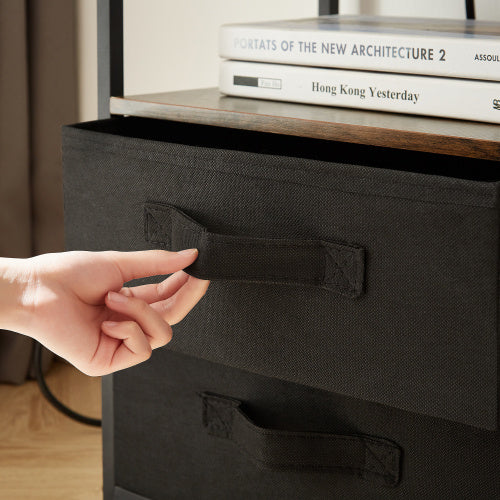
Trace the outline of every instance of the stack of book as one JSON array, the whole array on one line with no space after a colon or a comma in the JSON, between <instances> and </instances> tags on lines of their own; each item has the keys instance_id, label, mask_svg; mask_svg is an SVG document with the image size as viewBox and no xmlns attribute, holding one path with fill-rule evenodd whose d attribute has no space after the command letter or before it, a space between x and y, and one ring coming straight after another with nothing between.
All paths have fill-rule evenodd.
<instances>
[{"instance_id":1,"label":"stack of book","mask_svg":"<svg viewBox=\"0 0 500 500\"><path fill-rule=\"evenodd\" d=\"M221 27L219 53L222 58L219 84L221 93L238 96L325 105L338 106L500 123L500 23L483 21L351 16L334 15L300 20L225 25Z\"/></svg>"}]
</instances>

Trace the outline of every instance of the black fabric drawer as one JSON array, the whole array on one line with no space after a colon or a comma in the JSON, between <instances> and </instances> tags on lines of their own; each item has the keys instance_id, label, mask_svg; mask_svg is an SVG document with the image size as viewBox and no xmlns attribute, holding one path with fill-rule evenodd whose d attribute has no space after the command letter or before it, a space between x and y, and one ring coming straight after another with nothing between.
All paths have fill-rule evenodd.
<instances>
[{"instance_id":1,"label":"black fabric drawer","mask_svg":"<svg viewBox=\"0 0 500 500\"><path fill-rule=\"evenodd\" d=\"M268 500L297 499L320 500L331 498L342 500L358 499L383 500L453 499L460 500L497 498L500 487L499 434L399 410L258 375L162 349L155 352L149 362L115 376L115 430L116 482L119 487L152 500L177 499L233 499L238 498ZM204 427L201 391L215 392L242 401L244 412L262 428L353 435L385 436L402 448L398 485L389 486L379 477L363 477L363 470L332 469L326 470L282 470L268 468L249 454L246 444L210 435Z\"/></svg>"},{"instance_id":2,"label":"black fabric drawer","mask_svg":"<svg viewBox=\"0 0 500 500\"><path fill-rule=\"evenodd\" d=\"M317 397L362 413L365 424L358 424L358 416L340 408L324 417L353 432L386 439L403 447L402 486L383 489L388 498L412 498L400 492L415 491L418 471L407 464L437 450L426 441L417 453L396 428L416 424L408 433L447 434L438 456L447 463L435 473L443 481L458 458L449 450L472 454L485 469L500 471L498 448L498 292L498 163L488 162L143 119L124 118L65 127L63 137L66 228L68 248L89 250L200 247L200 257L189 273L213 280L205 299L174 329L174 339L156 358L165 360L116 375L115 415L130 413L127 389L151 382L151 393L136 401L154 421L154 432L163 432L159 415L152 415L154 405L165 405L162 383L173 350L203 364L202 359L222 366L225 374L244 369L258 390L277 384L305 387ZM347 491L357 492L351 498L386 498L381 496L358 496L357 486L344 486L334 478L320 479L316 497L348 498ZM190 495L175 489L163 497L159 476L153 475L150 498L217 498L215 483L204 497L201 486ZM134 443L123 440L123 432L142 434L140 423L117 422L116 445L121 454ZM313 432L330 432L335 425L316 425L307 411L298 428ZM432 491L460 491L449 483L434 490L420 485L418 491L436 499ZM304 498L298 489L276 489L275 497ZM237 468L242 489L229 488L224 499L245 491L245 472ZM181 446L171 435L176 458L185 453L184 446L197 448L196 441ZM476 491L478 473L469 466L470 491ZM249 401L235 389L228 395L256 405L259 397ZM232 457L213 462L221 474ZM370 426L368 414L376 407L382 414ZM233 375L225 375L216 388L220 394ZM273 498L263 485L254 498ZM498 483L493 478L481 491L493 492ZM311 404L312 412L324 412L323 403ZM456 471L464 482L468 470L457 466ZM128 472L122 472L119 486L127 486ZM388 427L377 427L378 419L389 419ZM203 472L200 481L209 481Z\"/></svg>"},{"instance_id":3,"label":"black fabric drawer","mask_svg":"<svg viewBox=\"0 0 500 500\"><path fill-rule=\"evenodd\" d=\"M215 130L177 125L125 119L65 129L64 133L66 177L80 184L78 189L66 188L66 213L72 224L67 227L69 242L87 248L128 250L160 246L145 240L145 203L155 202L171 204L217 234L258 238L339 242L364 249L363 294L353 299L320 288L221 281L212 283L207 298L177 330L171 349L267 375L405 409L490 429L497 427L497 292L498 228L497 183L430 175L452 159L434 159L410 152L391 161L406 168L426 162L429 175L346 163L351 148L338 144L326 145L304 140L303 152L341 158L341 163L230 149L235 147L273 149L273 138L241 134L248 144L238 145L238 134ZM391 163L390 154L371 150L353 153L354 159L369 165L376 154L378 163ZM147 135L147 126L166 140L139 139L116 134ZM199 133L211 147L180 144L180 140L196 140ZM289 139L297 150L297 139Z\"/></svg>"}]
</instances>

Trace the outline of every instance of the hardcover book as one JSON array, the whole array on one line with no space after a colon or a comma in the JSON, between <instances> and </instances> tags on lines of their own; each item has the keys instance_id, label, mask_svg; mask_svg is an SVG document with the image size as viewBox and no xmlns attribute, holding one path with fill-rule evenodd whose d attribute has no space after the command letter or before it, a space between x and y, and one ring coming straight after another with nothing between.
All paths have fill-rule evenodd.
<instances>
[{"instance_id":1,"label":"hardcover book","mask_svg":"<svg viewBox=\"0 0 500 500\"><path fill-rule=\"evenodd\" d=\"M500 22L422 18L405 18L370 16L350 16L334 15L306 19L225 25L220 28L219 53L223 58L276 63L356 69L390 72L434 75L500 81Z\"/></svg>"},{"instance_id":2,"label":"hardcover book","mask_svg":"<svg viewBox=\"0 0 500 500\"><path fill-rule=\"evenodd\" d=\"M500 86L497 82L439 77L350 70L227 60L221 63L219 87L222 93L237 96L305 103L346 107L411 114L453 118L500 123Z\"/></svg>"}]
</instances>

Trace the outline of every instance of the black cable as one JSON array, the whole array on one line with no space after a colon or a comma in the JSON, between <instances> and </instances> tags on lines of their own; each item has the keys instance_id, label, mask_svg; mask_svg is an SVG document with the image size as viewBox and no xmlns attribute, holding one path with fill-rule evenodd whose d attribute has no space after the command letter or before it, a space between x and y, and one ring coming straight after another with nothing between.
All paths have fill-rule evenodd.
<instances>
[{"instance_id":1,"label":"black cable","mask_svg":"<svg viewBox=\"0 0 500 500\"><path fill-rule=\"evenodd\" d=\"M42 345L36 341L34 349L34 370L38 385L43 395L47 400L51 404L59 411L69 417L81 423L97 427L101 427L102 423L100 419L96 419L84 416L72 410L59 401L52 393L46 384L42 369Z\"/></svg>"},{"instance_id":2,"label":"black cable","mask_svg":"<svg viewBox=\"0 0 500 500\"><path fill-rule=\"evenodd\" d=\"M474 0L465 0L466 14L466 18L469 19L475 19L475 7Z\"/></svg>"}]
</instances>

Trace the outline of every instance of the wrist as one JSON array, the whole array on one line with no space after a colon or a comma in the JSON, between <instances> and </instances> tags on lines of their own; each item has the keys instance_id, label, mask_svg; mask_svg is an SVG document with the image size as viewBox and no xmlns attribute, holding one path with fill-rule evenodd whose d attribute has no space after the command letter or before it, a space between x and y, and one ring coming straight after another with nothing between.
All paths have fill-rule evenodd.
<instances>
[{"instance_id":1,"label":"wrist","mask_svg":"<svg viewBox=\"0 0 500 500\"><path fill-rule=\"evenodd\" d=\"M25 330L31 316L32 305L32 292L33 278L29 259L0 258L0 329L10 330L25 334Z\"/></svg>"}]
</instances>

